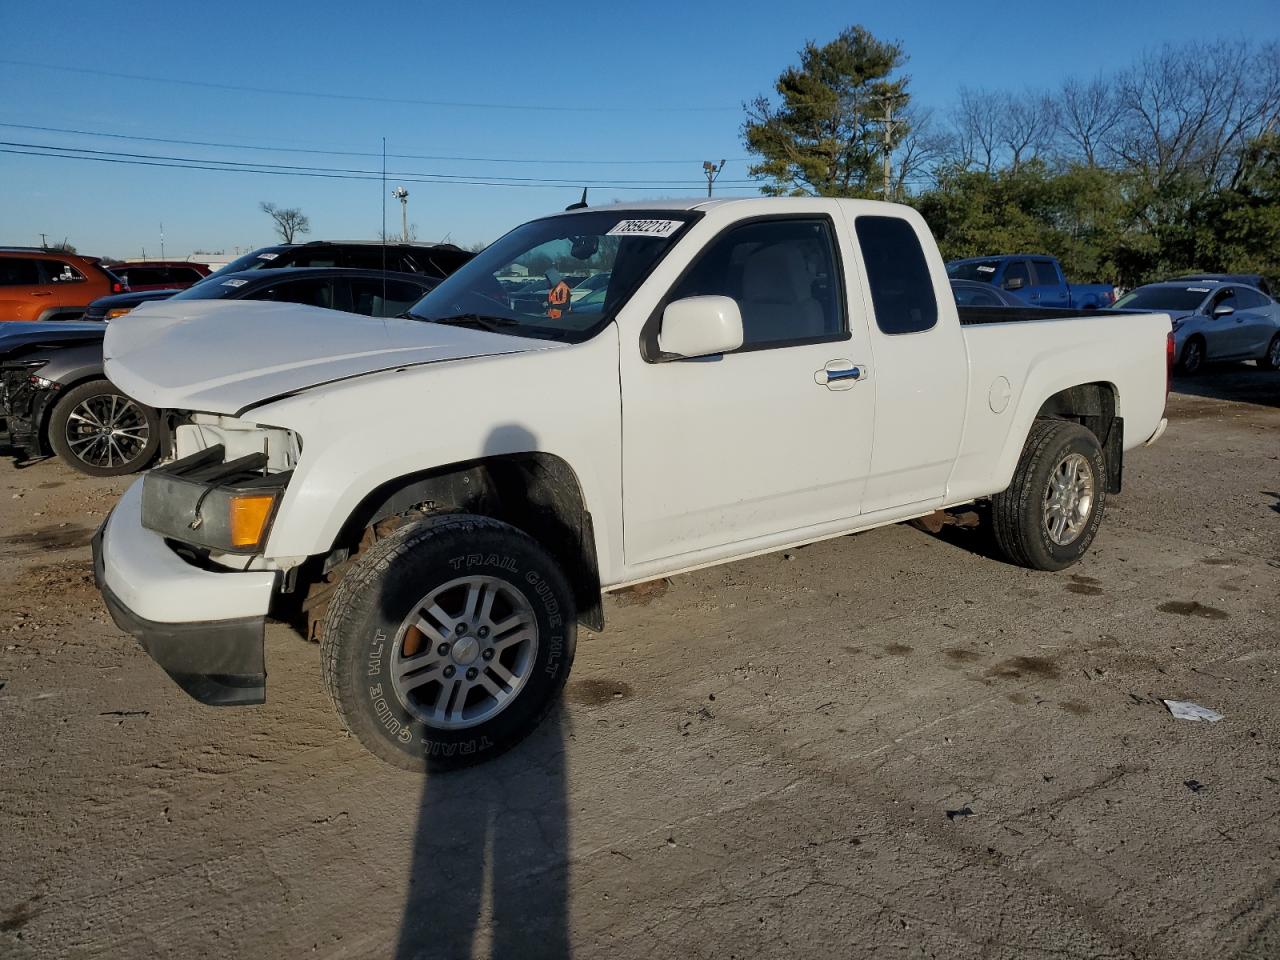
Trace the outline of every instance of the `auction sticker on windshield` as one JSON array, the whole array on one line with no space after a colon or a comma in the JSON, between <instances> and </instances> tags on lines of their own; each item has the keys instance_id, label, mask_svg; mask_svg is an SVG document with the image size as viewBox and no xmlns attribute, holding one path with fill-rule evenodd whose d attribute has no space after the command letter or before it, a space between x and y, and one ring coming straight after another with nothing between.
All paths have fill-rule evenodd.
<instances>
[{"instance_id":1,"label":"auction sticker on windshield","mask_svg":"<svg viewBox=\"0 0 1280 960\"><path fill-rule=\"evenodd\" d=\"M683 221L659 219L628 219L620 222L607 232L607 236L639 236L659 238L669 237L683 225Z\"/></svg>"}]
</instances>

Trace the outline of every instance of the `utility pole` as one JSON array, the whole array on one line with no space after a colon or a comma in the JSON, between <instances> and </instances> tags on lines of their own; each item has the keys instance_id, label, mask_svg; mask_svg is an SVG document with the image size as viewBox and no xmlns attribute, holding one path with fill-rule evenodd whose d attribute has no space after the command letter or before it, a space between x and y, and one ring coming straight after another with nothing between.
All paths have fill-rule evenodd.
<instances>
[{"instance_id":1,"label":"utility pole","mask_svg":"<svg viewBox=\"0 0 1280 960\"><path fill-rule=\"evenodd\" d=\"M884 107L884 115L880 121L883 127L884 146L883 159L883 199L889 202L892 188L892 170L891 157L893 146L894 126L905 121L893 119L893 96L887 96L882 99Z\"/></svg>"},{"instance_id":2,"label":"utility pole","mask_svg":"<svg viewBox=\"0 0 1280 960\"><path fill-rule=\"evenodd\" d=\"M47 243L47 239L46 234L42 232L40 235L41 237L41 247L44 249L48 249Z\"/></svg>"},{"instance_id":3,"label":"utility pole","mask_svg":"<svg viewBox=\"0 0 1280 960\"><path fill-rule=\"evenodd\" d=\"M704 174L707 180L707 195L709 199L712 195L712 190L713 184L723 170L726 161L723 158L718 165L710 161L704 161L702 166Z\"/></svg>"},{"instance_id":4,"label":"utility pole","mask_svg":"<svg viewBox=\"0 0 1280 960\"><path fill-rule=\"evenodd\" d=\"M402 210L402 241L406 243L409 241L409 233L407 223L407 201L410 193L403 186L399 186L390 194L401 202Z\"/></svg>"},{"instance_id":5,"label":"utility pole","mask_svg":"<svg viewBox=\"0 0 1280 960\"><path fill-rule=\"evenodd\" d=\"M162 221L160 224L160 238L161 260L165 259L164 229Z\"/></svg>"}]
</instances>

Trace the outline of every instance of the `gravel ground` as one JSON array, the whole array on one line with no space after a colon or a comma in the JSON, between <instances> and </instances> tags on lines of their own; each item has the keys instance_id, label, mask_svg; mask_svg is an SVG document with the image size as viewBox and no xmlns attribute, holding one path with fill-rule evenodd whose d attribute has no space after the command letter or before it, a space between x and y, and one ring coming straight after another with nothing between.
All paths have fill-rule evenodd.
<instances>
[{"instance_id":1,"label":"gravel ground","mask_svg":"<svg viewBox=\"0 0 1280 960\"><path fill-rule=\"evenodd\" d=\"M260 708L211 709L187 699L107 617L93 588L87 539L128 481L89 480L53 460L0 470L0 839L0 957L301 957L986 957L1280 957L1280 723L1276 712L1280 633L1280 379L1239 365L1178 386L1164 440L1129 457L1124 485L1087 560L1064 574L1031 573L992 559L981 530L930 535L902 525L705 571L610 598L606 633L584 635L561 712L516 751L486 766L428 781L379 764L344 735L321 687L318 651L281 625L268 628L269 702ZM1227 715L1215 725L1174 720L1160 698L1196 700Z\"/></svg>"}]
</instances>

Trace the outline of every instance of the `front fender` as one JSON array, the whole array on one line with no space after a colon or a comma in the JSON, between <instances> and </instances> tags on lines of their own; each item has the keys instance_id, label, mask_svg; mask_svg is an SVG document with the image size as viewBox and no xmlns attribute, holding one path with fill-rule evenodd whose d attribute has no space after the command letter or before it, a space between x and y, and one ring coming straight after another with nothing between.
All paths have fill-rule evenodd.
<instances>
[{"instance_id":1,"label":"front fender","mask_svg":"<svg viewBox=\"0 0 1280 960\"><path fill-rule=\"evenodd\" d=\"M265 550L268 558L297 558L328 554L349 519L372 492L403 478L485 458L524 453L551 454L568 464L577 477L586 506L594 519L597 555L604 573L620 555L621 482L620 415L616 329L612 326L589 342L562 349L447 362L380 373L318 388L252 410L253 421L294 430L302 440L302 453L279 509Z\"/></svg>"}]
</instances>

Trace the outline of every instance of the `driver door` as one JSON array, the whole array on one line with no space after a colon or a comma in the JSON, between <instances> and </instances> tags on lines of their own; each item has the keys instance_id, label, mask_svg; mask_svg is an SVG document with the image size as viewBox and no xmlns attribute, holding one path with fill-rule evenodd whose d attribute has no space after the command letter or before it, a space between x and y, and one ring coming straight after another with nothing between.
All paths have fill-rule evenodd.
<instances>
[{"instance_id":1,"label":"driver door","mask_svg":"<svg viewBox=\"0 0 1280 960\"><path fill-rule=\"evenodd\" d=\"M868 343L850 335L848 309L861 310L861 298L844 296L841 260L851 255L830 217L810 216L761 219L732 226L710 241L657 309L681 298L701 295L730 297L738 303L745 335L741 349L720 355L686 359L665 358L654 348L622 355L624 552L627 566L655 562L669 569L802 538L805 528L857 515L870 463L874 407Z\"/></svg>"}]
</instances>

